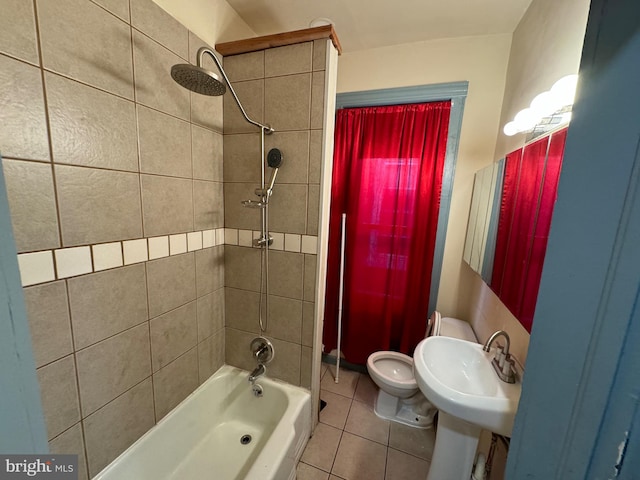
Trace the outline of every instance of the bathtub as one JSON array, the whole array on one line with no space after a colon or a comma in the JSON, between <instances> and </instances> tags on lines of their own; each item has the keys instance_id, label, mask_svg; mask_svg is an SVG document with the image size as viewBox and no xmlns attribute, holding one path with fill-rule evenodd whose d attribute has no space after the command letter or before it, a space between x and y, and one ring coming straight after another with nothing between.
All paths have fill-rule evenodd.
<instances>
[{"instance_id":1,"label":"bathtub","mask_svg":"<svg viewBox=\"0 0 640 480\"><path fill-rule=\"evenodd\" d=\"M255 397L247 380L248 372L229 366L224 366L94 478L94 480L242 480L278 480L295 479L296 467L310 434L311 420L311 401L309 391L261 377L257 383L263 386L263 397ZM246 443L247 435L251 436L250 442Z\"/></svg>"}]
</instances>

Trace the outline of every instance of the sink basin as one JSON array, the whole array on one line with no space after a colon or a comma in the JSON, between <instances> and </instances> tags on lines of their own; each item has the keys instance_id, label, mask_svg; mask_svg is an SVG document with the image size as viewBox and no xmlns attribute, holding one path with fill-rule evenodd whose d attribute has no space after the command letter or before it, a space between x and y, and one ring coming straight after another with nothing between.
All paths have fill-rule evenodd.
<instances>
[{"instance_id":1,"label":"sink basin","mask_svg":"<svg viewBox=\"0 0 640 480\"><path fill-rule=\"evenodd\" d=\"M419 387L424 394L440 411L484 429L510 437L521 392L521 384L519 380L514 384L509 384L500 380L491 364L494 352L484 352L480 344L449 337L438 336L427 338L419 343L414 352L414 374Z\"/></svg>"}]
</instances>

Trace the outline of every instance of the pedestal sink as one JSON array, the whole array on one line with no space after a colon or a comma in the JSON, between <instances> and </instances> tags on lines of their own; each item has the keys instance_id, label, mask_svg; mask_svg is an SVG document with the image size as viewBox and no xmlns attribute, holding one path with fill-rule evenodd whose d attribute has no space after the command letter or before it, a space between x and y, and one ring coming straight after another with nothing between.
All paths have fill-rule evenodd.
<instances>
[{"instance_id":1,"label":"pedestal sink","mask_svg":"<svg viewBox=\"0 0 640 480\"><path fill-rule=\"evenodd\" d=\"M436 336L427 338L418 344L414 353L414 374L420 390L439 409L438 426L435 447L427 480L469 480L481 430L484 429L510 437L521 391L520 379L513 385L499 379L491 364L493 352L484 352L480 344L449 337Z\"/></svg>"}]
</instances>

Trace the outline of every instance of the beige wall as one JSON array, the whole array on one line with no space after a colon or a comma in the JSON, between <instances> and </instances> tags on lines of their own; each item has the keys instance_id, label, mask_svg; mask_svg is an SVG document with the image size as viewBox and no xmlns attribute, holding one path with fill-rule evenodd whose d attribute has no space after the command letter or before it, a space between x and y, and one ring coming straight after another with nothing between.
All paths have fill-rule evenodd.
<instances>
[{"instance_id":1,"label":"beige wall","mask_svg":"<svg viewBox=\"0 0 640 480\"><path fill-rule=\"evenodd\" d=\"M215 46L216 43L248 38L256 35L253 31L239 16L226 0L153 0L184 25L210 45Z\"/></svg>"},{"instance_id":2,"label":"beige wall","mask_svg":"<svg viewBox=\"0 0 640 480\"><path fill-rule=\"evenodd\" d=\"M193 59L202 41L149 0L111 2L82 0L36 1L39 16L36 29L34 2L3 0L0 28L0 145L32 339L51 452L79 454L80 479L93 476L155 424L224 362L224 271L222 169L222 98L192 100L190 93L173 82L168 73L171 65Z\"/></svg>"},{"instance_id":3,"label":"beige wall","mask_svg":"<svg viewBox=\"0 0 640 480\"><path fill-rule=\"evenodd\" d=\"M443 314L449 316L461 316L458 305L458 301L463 249L474 175L477 170L492 162L499 122L511 39L511 35L493 35L422 42L343 54L339 59L338 93L469 80L469 91L465 106L445 248L443 268L437 305Z\"/></svg>"},{"instance_id":4,"label":"beige wall","mask_svg":"<svg viewBox=\"0 0 640 480\"><path fill-rule=\"evenodd\" d=\"M495 160L524 145L525 134L508 137L502 133L502 127L520 110L527 107L536 95L548 89L561 77L578 72L590 0L534 0L514 33L509 62L499 130L496 143ZM462 270L459 294L459 310L464 317L470 320L480 338L484 339L494 331L504 329L511 335L516 357L524 364L528 348L529 336L517 320L476 273L465 265Z\"/></svg>"}]
</instances>

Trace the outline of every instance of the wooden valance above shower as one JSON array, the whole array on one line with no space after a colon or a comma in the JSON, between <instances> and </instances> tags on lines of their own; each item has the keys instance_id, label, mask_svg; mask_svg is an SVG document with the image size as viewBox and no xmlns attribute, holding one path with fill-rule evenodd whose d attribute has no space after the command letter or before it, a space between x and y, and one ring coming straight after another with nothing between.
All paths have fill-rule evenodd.
<instances>
[{"instance_id":1,"label":"wooden valance above shower","mask_svg":"<svg viewBox=\"0 0 640 480\"><path fill-rule=\"evenodd\" d=\"M234 55L294 44L327 38L331 40L339 55L342 53L340 42L332 25L321 26L277 34L251 38L235 41L215 44L215 50L224 56Z\"/></svg>"}]
</instances>

